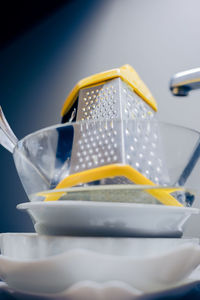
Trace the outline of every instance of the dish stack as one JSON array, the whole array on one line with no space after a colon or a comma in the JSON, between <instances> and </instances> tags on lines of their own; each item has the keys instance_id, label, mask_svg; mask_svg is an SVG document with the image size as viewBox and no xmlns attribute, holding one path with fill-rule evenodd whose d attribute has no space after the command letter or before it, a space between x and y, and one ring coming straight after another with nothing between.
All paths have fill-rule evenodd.
<instances>
[{"instance_id":1,"label":"dish stack","mask_svg":"<svg viewBox=\"0 0 200 300\"><path fill-rule=\"evenodd\" d=\"M194 214L200 213L198 209L192 207L197 199L195 190L196 176L199 166L191 163L191 158L199 139L199 133L185 128L157 121L157 107L153 96L132 67L125 65L120 68L94 75L80 81L69 94L62 111L62 124L47 128L31 134L18 142L13 154L16 167L30 202L19 204L18 208L29 213L33 221L37 234L2 234L1 241L0 275L9 287L44 297L66 298L87 299L98 297L105 299L128 299L141 294L171 288L189 281L189 274L200 264L200 251L197 239L181 238L188 219ZM192 181L194 188L187 188Z\"/></svg>"}]
</instances>

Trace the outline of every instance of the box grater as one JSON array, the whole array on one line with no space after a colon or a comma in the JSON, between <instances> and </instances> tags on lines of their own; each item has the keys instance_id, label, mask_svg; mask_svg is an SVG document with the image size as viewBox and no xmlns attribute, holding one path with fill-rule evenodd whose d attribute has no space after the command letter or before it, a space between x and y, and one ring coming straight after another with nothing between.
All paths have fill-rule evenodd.
<instances>
[{"instance_id":1,"label":"box grater","mask_svg":"<svg viewBox=\"0 0 200 300\"><path fill-rule=\"evenodd\" d=\"M151 185L168 185L169 179L164 161L162 146L158 125L156 121L156 112L157 108L154 98L134 70L128 64L118 69L109 71L95 75L80 81L70 94L64 105L62 113L62 122L70 121L75 122L81 121L80 126L74 126L74 135L70 166L69 176L60 182L57 187L58 188L69 186L70 179L72 179L71 185L92 182L98 179L98 184L114 184L131 183ZM167 197L170 203L174 202L178 205L177 200L167 193Z\"/></svg>"},{"instance_id":2,"label":"box grater","mask_svg":"<svg viewBox=\"0 0 200 300\"><path fill-rule=\"evenodd\" d=\"M78 99L76 105L72 111L72 118L68 113L68 117L77 121L93 120L118 119L119 122L107 122L100 124L100 128L94 128L96 124L83 124L81 130L77 128L74 133L73 152L72 150L70 173L71 174L96 167L114 163L127 163L156 183L162 185L167 182L166 169L162 164L163 158L159 157L162 152L157 142L159 133L156 124L146 123L138 123L136 128L130 128L132 122L121 122L119 120L154 120L156 107L155 102L151 100L151 105L138 95L134 91L132 86L119 77L105 81L102 77L103 84L90 82L91 86L79 89ZM127 179L121 178L111 179L105 180L100 183L128 183ZM127 65L121 68L126 68L130 73L135 75L135 71L131 67ZM152 99L150 92L146 93ZM140 80L140 86L144 85ZM138 81L139 75L134 83Z\"/></svg>"}]
</instances>

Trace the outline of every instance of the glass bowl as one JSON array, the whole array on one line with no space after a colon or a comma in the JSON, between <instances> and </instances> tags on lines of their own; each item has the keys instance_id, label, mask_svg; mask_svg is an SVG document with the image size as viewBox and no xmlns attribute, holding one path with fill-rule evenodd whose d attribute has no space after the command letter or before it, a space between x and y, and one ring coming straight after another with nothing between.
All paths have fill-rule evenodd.
<instances>
[{"instance_id":1,"label":"glass bowl","mask_svg":"<svg viewBox=\"0 0 200 300\"><path fill-rule=\"evenodd\" d=\"M199 132L183 127L158 121L120 120L104 120L102 121L88 121L58 125L43 129L27 136L18 142L13 154L16 167L22 183L30 201L74 200L111 201L126 202L155 203L178 206L193 206L199 190L199 172L200 168L199 155L200 151Z\"/></svg>"}]
</instances>

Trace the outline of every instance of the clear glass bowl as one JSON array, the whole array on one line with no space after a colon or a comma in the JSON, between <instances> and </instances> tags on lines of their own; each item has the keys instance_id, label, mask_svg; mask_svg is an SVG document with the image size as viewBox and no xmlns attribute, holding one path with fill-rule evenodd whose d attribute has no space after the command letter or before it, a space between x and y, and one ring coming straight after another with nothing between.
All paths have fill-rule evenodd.
<instances>
[{"instance_id":1,"label":"clear glass bowl","mask_svg":"<svg viewBox=\"0 0 200 300\"><path fill-rule=\"evenodd\" d=\"M122 120L106 120L102 121L88 121L58 125L43 129L27 136L18 142L13 154L16 167L22 183L30 201L53 200L77 200L130 202L151 203L163 203L159 197L154 197L155 193L149 193L149 189L162 191L171 195L184 206L192 206L197 196L199 188L199 173L200 167L199 156L200 151L199 132L184 127L156 121Z\"/></svg>"}]
</instances>

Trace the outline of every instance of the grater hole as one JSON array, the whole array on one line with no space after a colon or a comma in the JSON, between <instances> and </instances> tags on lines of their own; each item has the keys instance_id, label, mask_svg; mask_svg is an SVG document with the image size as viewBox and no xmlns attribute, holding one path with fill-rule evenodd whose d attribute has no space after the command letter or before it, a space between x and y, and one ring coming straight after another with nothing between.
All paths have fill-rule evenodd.
<instances>
[{"instance_id":1,"label":"grater hole","mask_svg":"<svg viewBox=\"0 0 200 300\"><path fill-rule=\"evenodd\" d=\"M115 140L112 136L111 141L113 144L115 141Z\"/></svg>"},{"instance_id":2,"label":"grater hole","mask_svg":"<svg viewBox=\"0 0 200 300\"><path fill-rule=\"evenodd\" d=\"M110 153L112 155L114 155L114 150L111 150Z\"/></svg>"},{"instance_id":3,"label":"grater hole","mask_svg":"<svg viewBox=\"0 0 200 300\"><path fill-rule=\"evenodd\" d=\"M138 169L140 166L139 162L136 162L135 165Z\"/></svg>"},{"instance_id":4,"label":"grater hole","mask_svg":"<svg viewBox=\"0 0 200 300\"><path fill-rule=\"evenodd\" d=\"M143 154L141 152L139 155L140 160L141 159L143 158Z\"/></svg>"},{"instance_id":5,"label":"grater hole","mask_svg":"<svg viewBox=\"0 0 200 300\"><path fill-rule=\"evenodd\" d=\"M157 134L153 133L155 134L153 136L156 141L158 138Z\"/></svg>"},{"instance_id":6,"label":"grater hole","mask_svg":"<svg viewBox=\"0 0 200 300\"><path fill-rule=\"evenodd\" d=\"M159 167L158 168L157 166L156 170L159 174L161 170Z\"/></svg>"},{"instance_id":7,"label":"grater hole","mask_svg":"<svg viewBox=\"0 0 200 300\"><path fill-rule=\"evenodd\" d=\"M126 128L125 132L128 137L130 134L129 130L127 129Z\"/></svg>"},{"instance_id":8,"label":"grater hole","mask_svg":"<svg viewBox=\"0 0 200 300\"><path fill-rule=\"evenodd\" d=\"M152 147L155 148L156 148L156 144L154 143L152 143Z\"/></svg>"}]
</instances>

